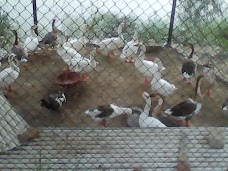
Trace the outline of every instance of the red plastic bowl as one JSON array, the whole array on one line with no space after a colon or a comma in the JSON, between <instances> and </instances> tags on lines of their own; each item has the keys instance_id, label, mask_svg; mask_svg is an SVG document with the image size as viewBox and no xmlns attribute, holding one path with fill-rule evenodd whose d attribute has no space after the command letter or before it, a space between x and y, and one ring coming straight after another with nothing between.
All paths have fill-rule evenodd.
<instances>
[{"instance_id":1,"label":"red plastic bowl","mask_svg":"<svg viewBox=\"0 0 228 171\"><path fill-rule=\"evenodd\" d=\"M55 82L60 86L64 87L68 88L66 87L71 87L77 84L80 80L80 75L79 73L68 71L70 72L66 71L68 72L64 72L60 74L56 77Z\"/></svg>"}]
</instances>

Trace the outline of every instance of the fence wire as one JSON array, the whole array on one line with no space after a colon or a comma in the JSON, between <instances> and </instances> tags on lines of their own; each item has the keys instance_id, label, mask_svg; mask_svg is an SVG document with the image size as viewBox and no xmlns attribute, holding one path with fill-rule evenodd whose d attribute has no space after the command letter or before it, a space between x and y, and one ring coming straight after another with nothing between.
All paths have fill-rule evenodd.
<instances>
[{"instance_id":1,"label":"fence wire","mask_svg":"<svg viewBox=\"0 0 228 171\"><path fill-rule=\"evenodd\" d=\"M228 60L227 56L228 42L227 1L192 0L188 1L178 0L154 1L120 1L94 1L44 1L40 0L26 1L2 0L0 4L0 59L1 63L0 80L0 114L1 118L0 127L0 170L136 170L184 170L213 170L224 171L228 169L228 147L227 143L228 131L228 98Z\"/></svg>"}]
</instances>

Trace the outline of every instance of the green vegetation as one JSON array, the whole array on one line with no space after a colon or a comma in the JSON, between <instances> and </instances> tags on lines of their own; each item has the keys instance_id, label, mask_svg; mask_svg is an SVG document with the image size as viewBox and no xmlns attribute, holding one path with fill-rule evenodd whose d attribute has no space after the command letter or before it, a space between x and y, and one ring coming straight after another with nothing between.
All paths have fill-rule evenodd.
<instances>
[{"instance_id":1,"label":"green vegetation","mask_svg":"<svg viewBox=\"0 0 228 171\"><path fill-rule=\"evenodd\" d=\"M131 16L126 16L128 17L123 16L115 15L111 13L107 13L101 14L98 13L92 16L94 17L86 20L85 18L78 18L76 17L69 22L66 23L66 25L70 26L71 30L70 35L74 34L78 27L86 21L87 24L93 25L93 26L89 33L89 38L94 37L98 37L101 39L105 38L110 31L116 30L118 26L121 22L126 21L131 24L127 28L124 34L125 38L128 39L133 36L134 30L138 30L140 35L140 40L146 41L153 38L157 42L166 42L168 37L169 24L161 20L156 20L152 19L145 22L135 17ZM173 32L173 41L181 43L185 41L191 41L199 43L205 45L219 45L224 47L228 50L228 31L227 33L228 27L228 22L225 20L219 22L213 21L214 22L201 23L196 26L189 20L183 21L185 22L177 21L175 23L176 26Z\"/></svg>"},{"instance_id":2,"label":"green vegetation","mask_svg":"<svg viewBox=\"0 0 228 171\"><path fill-rule=\"evenodd\" d=\"M228 49L228 23L226 20L222 20L224 21L216 22L216 21L204 23L196 25L194 25L188 21L183 22L182 24L177 26L174 31L174 35L173 39L180 42L183 41L191 41L206 45L221 45L226 49Z\"/></svg>"},{"instance_id":3,"label":"green vegetation","mask_svg":"<svg viewBox=\"0 0 228 171\"><path fill-rule=\"evenodd\" d=\"M5 47L11 42L12 36L12 32L10 30L11 26L9 17L8 17L7 13L4 13L1 9L0 7L0 47Z\"/></svg>"}]
</instances>

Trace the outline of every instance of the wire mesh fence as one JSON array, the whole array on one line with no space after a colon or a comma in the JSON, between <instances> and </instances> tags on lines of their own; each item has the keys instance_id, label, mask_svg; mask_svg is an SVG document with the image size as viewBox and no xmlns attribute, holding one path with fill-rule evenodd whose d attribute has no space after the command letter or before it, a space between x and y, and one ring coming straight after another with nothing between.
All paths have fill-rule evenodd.
<instances>
[{"instance_id":1,"label":"wire mesh fence","mask_svg":"<svg viewBox=\"0 0 228 171\"><path fill-rule=\"evenodd\" d=\"M27 169L49 170L53 169L66 170L91 170L95 169L132 170L136 164L147 170L172 170L179 153L183 155L186 144L193 168L199 169L225 170L227 166L227 130L220 128L228 125L227 101L228 63L227 1L209 1L205 0L177 1L115 1L111 0L107 1L41 1L11 1L2 0L0 4L0 48L1 63L0 82L1 94L0 101L1 107L0 138L2 142L0 148L1 156L0 169ZM15 150L11 149L26 141L31 140L35 137L40 137L29 145L19 147ZM219 140L215 143L220 147L212 147L210 139ZM22 151L26 152L17 157L15 151ZM40 127L42 133L30 127ZM221 154L220 161L215 160L219 152ZM178 157L182 162L185 157ZM209 148L220 148L218 151ZM10 156L15 159L10 162ZM204 137L209 136L208 142Z\"/></svg>"}]
</instances>

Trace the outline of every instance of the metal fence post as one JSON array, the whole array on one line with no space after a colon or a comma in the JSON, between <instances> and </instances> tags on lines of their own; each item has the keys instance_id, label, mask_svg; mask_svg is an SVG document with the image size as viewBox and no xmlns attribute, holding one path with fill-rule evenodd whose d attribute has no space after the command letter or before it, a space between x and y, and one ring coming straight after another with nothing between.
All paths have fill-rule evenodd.
<instances>
[{"instance_id":1,"label":"metal fence post","mask_svg":"<svg viewBox=\"0 0 228 171\"><path fill-rule=\"evenodd\" d=\"M168 34L168 38L167 42L166 47L171 47L171 43L173 28L174 21L176 6L176 0L173 0L172 7L171 15L170 22L169 30Z\"/></svg>"},{"instance_id":2,"label":"metal fence post","mask_svg":"<svg viewBox=\"0 0 228 171\"><path fill-rule=\"evenodd\" d=\"M34 25L37 25L38 24L37 15L37 11L36 0L33 0L33 15ZM38 28L37 29L36 27L35 32L38 37Z\"/></svg>"}]
</instances>

